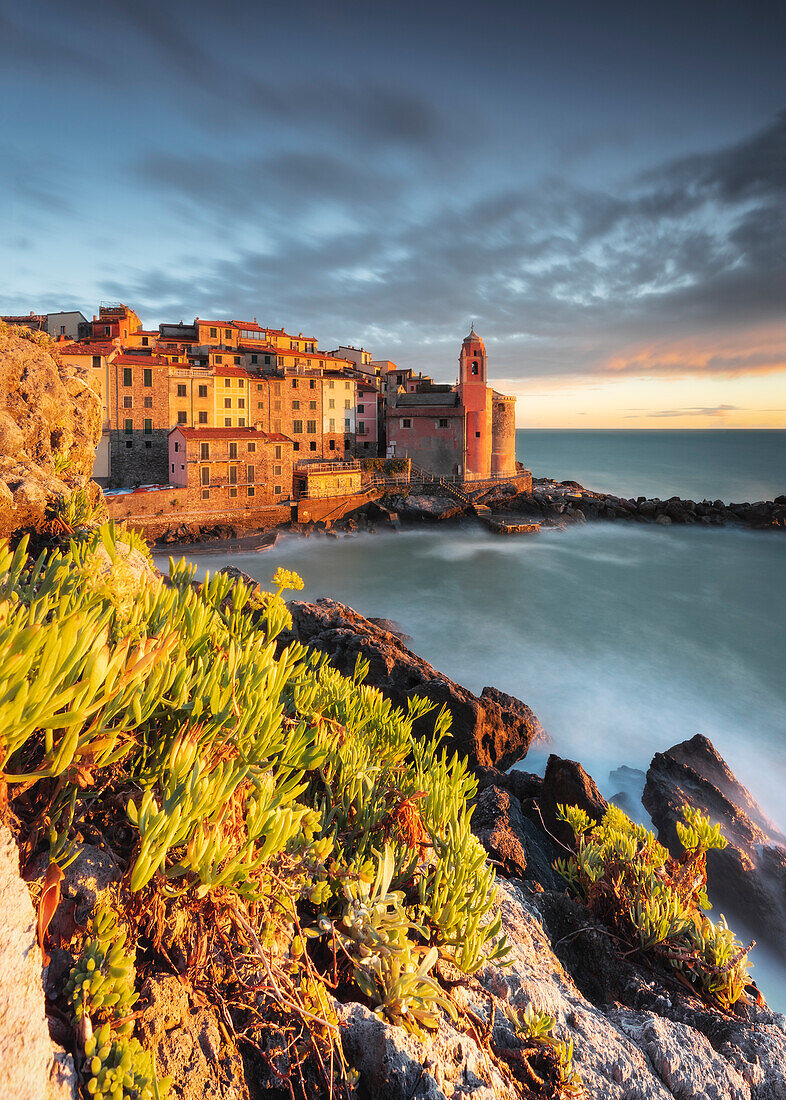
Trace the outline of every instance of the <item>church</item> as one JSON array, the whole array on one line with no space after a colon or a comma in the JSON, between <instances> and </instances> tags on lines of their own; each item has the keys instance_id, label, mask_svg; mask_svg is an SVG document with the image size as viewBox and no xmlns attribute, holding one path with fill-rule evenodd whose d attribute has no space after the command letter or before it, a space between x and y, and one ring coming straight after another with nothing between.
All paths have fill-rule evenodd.
<instances>
[{"instance_id":1,"label":"church","mask_svg":"<svg viewBox=\"0 0 786 1100\"><path fill-rule=\"evenodd\" d=\"M438 385L425 376L414 379L410 385L389 390L387 409L387 452L389 457L407 457L416 466L433 474L468 481L515 475L515 397L498 394L487 383L487 356L484 343L473 327L460 348L458 385Z\"/></svg>"}]
</instances>

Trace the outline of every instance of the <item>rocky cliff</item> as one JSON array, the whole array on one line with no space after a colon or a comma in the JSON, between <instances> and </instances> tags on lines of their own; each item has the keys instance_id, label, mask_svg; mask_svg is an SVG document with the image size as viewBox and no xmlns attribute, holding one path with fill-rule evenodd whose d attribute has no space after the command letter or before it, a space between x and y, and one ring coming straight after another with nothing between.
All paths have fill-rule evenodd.
<instances>
[{"instance_id":1,"label":"rocky cliff","mask_svg":"<svg viewBox=\"0 0 786 1100\"><path fill-rule=\"evenodd\" d=\"M43 526L49 503L88 483L101 430L101 400L88 373L62 363L57 354L57 346L45 336L0 322L0 539L23 529L39 530Z\"/></svg>"}]
</instances>

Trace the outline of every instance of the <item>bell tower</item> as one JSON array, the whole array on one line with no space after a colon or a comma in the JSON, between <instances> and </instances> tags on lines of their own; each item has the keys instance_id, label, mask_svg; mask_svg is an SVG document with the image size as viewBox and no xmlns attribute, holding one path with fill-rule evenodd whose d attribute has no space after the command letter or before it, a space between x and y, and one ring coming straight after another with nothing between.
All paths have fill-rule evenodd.
<instances>
[{"instance_id":1,"label":"bell tower","mask_svg":"<svg viewBox=\"0 0 786 1100\"><path fill-rule=\"evenodd\" d=\"M470 333L463 341L459 360L459 399L464 408L465 420L464 476L468 478L489 478L491 473L491 392L487 386L487 369L485 345L475 331L473 323Z\"/></svg>"}]
</instances>

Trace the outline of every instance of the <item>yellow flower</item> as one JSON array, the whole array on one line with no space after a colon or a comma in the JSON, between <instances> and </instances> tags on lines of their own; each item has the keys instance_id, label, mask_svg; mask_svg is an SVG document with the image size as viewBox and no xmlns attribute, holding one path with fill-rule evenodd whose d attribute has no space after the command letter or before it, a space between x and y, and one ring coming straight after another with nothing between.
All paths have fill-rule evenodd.
<instances>
[{"instance_id":1,"label":"yellow flower","mask_svg":"<svg viewBox=\"0 0 786 1100\"><path fill-rule=\"evenodd\" d=\"M304 588L304 582L300 576L293 571L279 567L276 571L273 577L273 583L278 587L279 591L284 589L301 590Z\"/></svg>"}]
</instances>

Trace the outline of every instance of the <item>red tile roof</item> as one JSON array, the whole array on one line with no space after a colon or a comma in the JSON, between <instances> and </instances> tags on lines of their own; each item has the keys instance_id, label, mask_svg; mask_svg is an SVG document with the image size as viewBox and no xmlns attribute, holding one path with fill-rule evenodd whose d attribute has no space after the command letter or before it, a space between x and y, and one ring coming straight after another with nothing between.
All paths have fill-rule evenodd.
<instances>
[{"instance_id":1,"label":"red tile roof","mask_svg":"<svg viewBox=\"0 0 786 1100\"><path fill-rule=\"evenodd\" d=\"M55 349L60 355L79 356L107 355L114 351L118 350L116 345L112 342L77 342L58 344Z\"/></svg>"},{"instance_id":2,"label":"red tile roof","mask_svg":"<svg viewBox=\"0 0 786 1100\"><path fill-rule=\"evenodd\" d=\"M208 441L215 439L225 439L258 440L264 443L268 442L277 443L281 442L292 443L293 441L280 433L268 433L257 429L245 427L199 428L178 425L170 430L169 435L178 430L185 439L190 439Z\"/></svg>"},{"instance_id":3,"label":"red tile roof","mask_svg":"<svg viewBox=\"0 0 786 1100\"><path fill-rule=\"evenodd\" d=\"M219 364L212 368L215 376L220 377L238 377L253 378L257 376L244 367L232 365L223 365Z\"/></svg>"},{"instance_id":4,"label":"red tile roof","mask_svg":"<svg viewBox=\"0 0 786 1100\"><path fill-rule=\"evenodd\" d=\"M122 352L114 361L115 365L126 366L169 366L168 360L157 356L147 355L138 355Z\"/></svg>"}]
</instances>

